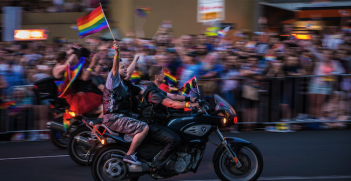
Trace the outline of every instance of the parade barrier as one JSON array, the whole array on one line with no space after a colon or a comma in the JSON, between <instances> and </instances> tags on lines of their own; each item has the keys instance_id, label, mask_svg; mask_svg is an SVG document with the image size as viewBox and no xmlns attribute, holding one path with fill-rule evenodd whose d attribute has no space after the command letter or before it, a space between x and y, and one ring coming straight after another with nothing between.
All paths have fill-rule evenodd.
<instances>
[{"instance_id":1,"label":"parade barrier","mask_svg":"<svg viewBox=\"0 0 351 181\"><path fill-rule=\"evenodd\" d=\"M258 100L249 100L244 96L245 88L249 79L241 77L236 78L231 80L238 81L238 85L234 90L230 91L231 95L235 100L233 106L237 113L238 117L237 125L254 125L255 128L263 128L269 125L275 125L283 123L290 124L317 124L325 125L325 123L337 123L350 124L351 120L351 74L334 75L332 79L330 76L318 76L314 75L304 76L287 76L283 78L266 78L260 81L260 85L257 91ZM45 129L38 129L38 124L35 124L34 119L38 113L33 110L34 105L25 107L14 116L10 109L0 109L0 134L23 132L27 132L50 131ZM222 95L225 98L219 87L223 84L224 78L198 80L202 95L202 98L213 104L211 95L216 94ZM312 119L306 115L311 115L314 106L311 102L311 98L317 93L321 93L318 99L322 98L320 108L324 119ZM30 85L12 87L8 89L7 94L6 101L11 101L16 90L23 89L27 90L27 102L30 98L32 105L34 102L34 94L30 91L32 86ZM250 122L246 121L245 115L248 109L257 109L255 120ZM209 83L206 81L212 81L212 85L218 86L212 92L205 91L203 85ZM316 78L323 80L326 86L313 87L313 83ZM149 81L141 81L140 86L145 87L151 82ZM287 119L283 119L288 110L290 114ZM342 121L337 119L342 117Z\"/></svg>"}]
</instances>

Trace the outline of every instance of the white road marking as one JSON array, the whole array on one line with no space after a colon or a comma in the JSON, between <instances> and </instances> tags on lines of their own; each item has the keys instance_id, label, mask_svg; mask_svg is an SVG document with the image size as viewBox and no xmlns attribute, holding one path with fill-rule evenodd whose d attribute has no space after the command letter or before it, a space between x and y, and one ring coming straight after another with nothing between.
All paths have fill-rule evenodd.
<instances>
[{"instance_id":1,"label":"white road marking","mask_svg":"<svg viewBox=\"0 0 351 181\"><path fill-rule=\"evenodd\" d=\"M350 179L351 177L351 175L341 176L335 175L337 176L308 176L304 177L300 176L290 176L272 177L261 177L257 180L261 181L262 179L262 181L281 180L316 180L333 179ZM183 181L220 181L220 179L210 179L208 180L180 180Z\"/></svg>"},{"instance_id":2,"label":"white road marking","mask_svg":"<svg viewBox=\"0 0 351 181\"><path fill-rule=\"evenodd\" d=\"M55 155L53 156L41 156L29 157L25 157L9 158L0 158L0 161L13 160L18 160L33 159L48 158L53 158L62 157L66 157L70 155Z\"/></svg>"},{"instance_id":3,"label":"white road marking","mask_svg":"<svg viewBox=\"0 0 351 181\"><path fill-rule=\"evenodd\" d=\"M315 180L332 179L347 179L351 178L351 175L345 176L339 176L335 175L337 176L308 176L304 177L300 176L290 176L274 177L262 177L257 180Z\"/></svg>"}]
</instances>

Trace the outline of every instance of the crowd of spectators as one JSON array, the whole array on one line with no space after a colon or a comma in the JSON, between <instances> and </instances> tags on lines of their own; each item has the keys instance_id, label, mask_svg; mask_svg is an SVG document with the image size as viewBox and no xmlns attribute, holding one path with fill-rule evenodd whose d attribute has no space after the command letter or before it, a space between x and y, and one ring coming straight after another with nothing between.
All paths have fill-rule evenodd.
<instances>
[{"instance_id":1,"label":"crowd of spectators","mask_svg":"<svg viewBox=\"0 0 351 181\"><path fill-rule=\"evenodd\" d=\"M104 6L107 2L106 0L101 1L102 0L1 0L0 3L0 13L2 13L2 7L8 6L17 7L22 7L24 13L25 12L35 13L56 12L84 12L89 11L99 6L100 1Z\"/></svg>"},{"instance_id":2,"label":"crowd of spectators","mask_svg":"<svg viewBox=\"0 0 351 181\"><path fill-rule=\"evenodd\" d=\"M328 121L337 120L341 121L350 120L351 76L337 76L343 74L351 74L351 34L345 33L335 26L328 26L324 32L313 31L309 33L311 40L299 40L292 35L293 25L288 24L283 26L282 33L257 32L250 34L243 34L238 41L223 40L216 36L196 35L184 35L178 38L173 37L169 28L161 27L152 39L140 38L135 38L134 33L129 33L126 38L119 40L121 60L131 62L135 56L139 56L136 69L142 80L139 85L148 80L148 69L153 65L160 65L178 79L178 88L183 86L184 82L195 76L197 77L203 98L211 102L213 94L220 94L236 109L241 122L258 122L304 120L321 120ZM73 43L24 42L0 42L0 87L2 100L15 100L17 106L26 109L35 103L30 87L35 81L51 76L53 67L57 61L66 59L64 52L69 50ZM90 49L92 58L97 58L99 63L104 65L102 69L96 71L100 76L93 78L93 82L99 89L103 90L107 73L109 71L114 54L111 41L102 40L97 37L90 37L86 44L80 46ZM44 106L48 110L48 104L42 101L41 105L36 105L34 110L35 123L27 124L25 129L35 128L40 130L42 124L49 120L49 116L41 111ZM331 123L322 124L326 128L345 128L345 123ZM247 124L240 130L247 131L253 130L257 124ZM19 111L13 111L10 116L15 116ZM11 129L20 129L16 125L12 125ZM266 118L261 117L266 114Z\"/></svg>"}]
</instances>

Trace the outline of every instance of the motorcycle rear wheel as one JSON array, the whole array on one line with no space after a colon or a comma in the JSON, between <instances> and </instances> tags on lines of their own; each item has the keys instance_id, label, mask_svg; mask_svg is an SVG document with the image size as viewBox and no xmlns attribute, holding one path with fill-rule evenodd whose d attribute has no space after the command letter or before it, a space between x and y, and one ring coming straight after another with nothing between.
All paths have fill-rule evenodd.
<instances>
[{"instance_id":1,"label":"motorcycle rear wheel","mask_svg":"<svg viewBox=\"0 0 351 181\"><path fill-rule=\"evenodd\" d=\"M92 162L91 169L92 175L95 181L138 181L140 177L129 178L131 179L125 179L121 180L123 177L127 175L128 169L126 164L127 163L123 162L123 158L129 149L119 146L115 145L107 145L98 150L94 157ZM110 169L105 167L111 167L111 164L116 165L117 165L115 170L115 168ZM112 157L111 154L113 154L121 156L122 157ZM116 174L115 176L110 174L113 172L112 174ZM119 175L118 177L118 173L120 173Z\"/></svg>"},{"instance_id":2,"label":"motorcycle rear wheel","mask_svg":"<svg viewBox=\"0 0 351 181\"><path fill-rule=\"evenodd\" d=\"M79 145L79 144L74 137L77 136L82 136L87 138L91 137L89 133L91 133L91 130L87 127L84 125L73 132L70 136L70 138L68 146L68 151L70 156L73 161L80 165L85 166L86 166L89 158L89 155L86 156L87 152L92 148L90 147L88 148L82 145ZM89 165L91 164L91 161L93 157L91 155ZM89 154L94 154L92 153L91 153Z\"/></svg>"},{"instance_id":3,"label":"motorcycle rear wheel","mask_svg":"<svg viewBox=\"0 0 351 181\"><path fill-rule=\"evenodd\" d=\"M216 174L221 180L228 181L234 180L251 181L257 180L261 174L263 169L263 159L261 154L258 148L251 143L242 147L239 153L236 153L238 158L242 165L242 168L236 168L235 163L231 162L232 158L229 155L228 151L225 149L222 150L220 154L214 162L214 166Z\"/></svg>"}]
</instances>

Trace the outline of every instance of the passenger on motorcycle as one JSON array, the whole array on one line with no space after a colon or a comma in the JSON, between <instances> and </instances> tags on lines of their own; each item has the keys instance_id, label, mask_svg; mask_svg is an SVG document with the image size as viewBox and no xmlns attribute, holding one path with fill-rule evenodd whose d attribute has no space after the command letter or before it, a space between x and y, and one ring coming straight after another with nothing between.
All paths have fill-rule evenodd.
<instances>
[{"instance_id":1,"label":"passenger on motorcycle","mask_svg":"<svg viewBox=\"0 0 351 181\"><path fill-rule=\"evenodd\" d=\"M112 69L107 77L106 84L103 95L103 108L104 118L103 123L112 130L116 132L122 133L134 137L130 147L123 160L123 161L134 164L141 165L141 163L134 154L136 149L148 134L149 128L146 123L133 118L132 112L132 108L134 108L138 105L132 100L138 95L142 95L145 91L140 88L132 84L130 80L125 80L128 75L132 75L129 73L134 71L133 67L127 69L128 62L120 62L120 59L118 59L118 48L117 42L114 42L115 56L113 61L113 65ZM136 62L139 57L136 57L130 66L135 67Z\"/></svg>"},{"instance_id":2,"label":"passenger on motorcycle","mask_svg":"<svg viewBox=\"0 0 351 181\"><path fill-rule=\"evenodd\" d=\"M160 171L164 166L172 154L176 151L175 149L179 146L181 142L181 138L175 132L168 128L164 126L164 123L167 118L168 112L167 108L182 109L192 107L199 107L199 105L194 98L187 97L179 95L167 93L158 87L163 83L165 78L162 66L153 66L149 71L149 75L151 83L147 88L144 93L144 97L141 108L140 113L140 119L148 123L150 128L148 136L155 141L165 144L164 148L157 158L153 165L153 171Z\"/></svg>"},{"instance_id":3,"label":"passenger on motorcycle","mask_svg":"<svg viewBox=\"0 0 351 181\"><path fill-rule=\"evenodd\" d=\"M101 66L101 64L96 65L96 60L91 61L90 56L90 52L87 48L73 47L67 53L72 55L66 60L66 52L60 52L57 57L57 63L53 69L53 74L54 78L62 80L64 72L66 71L67 66L74 65L80 57L85 57L86 61L82 70L75 81L73 82L69 91L73 91L66 94L61 98L65 98L70 106L70 110L76 113L77 115L82 114L90 113L91 114L99 114L102 119L102 106L101 102L102 96L102 91L97 88L92 82L91 77L95 75L92 69L96 66Z\"/></svg>"}]
</instances>

